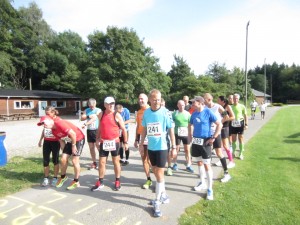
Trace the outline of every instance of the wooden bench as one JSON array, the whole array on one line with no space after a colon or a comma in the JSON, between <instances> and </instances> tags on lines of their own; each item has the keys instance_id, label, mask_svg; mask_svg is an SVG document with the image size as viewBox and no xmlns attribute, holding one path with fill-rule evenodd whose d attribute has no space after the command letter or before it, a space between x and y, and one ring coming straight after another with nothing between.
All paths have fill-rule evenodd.
<instances>
[{"instance_id":1,"label":"wooden bench","mask_svg":"<svg viewBox=\"0 0 300 225\"><path fill-rule=\"evenodd\" d=\"M5 122L7 119L6 115L0 114L0 120L3 120Z\"/></svg>"},{"instance_id":2,"label":"wooden bench","mask_svg":"<svg viewBox=\"0 0 300 225\"><path fill-rule=\"evenodd\" d=\"M18 120L21 118L24 120L26 118L30 119L35 117L35 113L21 113L15 116L19 119Z\"/></svg>"},{"instance_id":3,"label":"wooden bench","mask_svg":"<svg viewBox=\"0 0 300 225\"><path fill-rule=\"evenodd\" d=\"M36 117L35 113L19 113L17 114L12 114L8 115L4 114L0 114L0 119L4 120L2 121L11 120L20 120L21 117L24 121L25 118L31 119L32 118L36 118Z\"/></svg>"}]
</instances>

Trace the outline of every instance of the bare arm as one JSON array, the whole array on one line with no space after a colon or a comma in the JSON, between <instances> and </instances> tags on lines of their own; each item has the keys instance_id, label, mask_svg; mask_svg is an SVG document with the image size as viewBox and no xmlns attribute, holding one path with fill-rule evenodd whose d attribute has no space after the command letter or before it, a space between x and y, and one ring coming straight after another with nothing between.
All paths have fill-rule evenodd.
<instances>
[{"instance_id":1,"label":"bare arm","mask_svg":"<svg viewBox=\"0 0 300 225\"><path fill-rule=\"evenodd\" d=\"M77 150L76 143L76 135L75 131L74 131L71 129L68 134L68 136L71 140L72 148L72 153L75 154L76 154Z\"/></svg>"}]
</instances>

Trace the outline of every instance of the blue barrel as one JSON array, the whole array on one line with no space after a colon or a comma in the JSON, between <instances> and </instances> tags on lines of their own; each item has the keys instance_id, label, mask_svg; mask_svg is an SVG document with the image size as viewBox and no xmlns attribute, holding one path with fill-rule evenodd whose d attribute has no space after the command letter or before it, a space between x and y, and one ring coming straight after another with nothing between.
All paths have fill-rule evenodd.
<instances>
[{"instance_id":1,"label":"blue barrel","mask_svg":"<svg viewBox=\"0 0 300 225\"><path fill-rule=\"evenodd\" d=\"M4 132L0 131L0 166L5 166L7 163L7 154L4 143L4 140L6 136L6 132Z\"/></svg>"}]
</instances>

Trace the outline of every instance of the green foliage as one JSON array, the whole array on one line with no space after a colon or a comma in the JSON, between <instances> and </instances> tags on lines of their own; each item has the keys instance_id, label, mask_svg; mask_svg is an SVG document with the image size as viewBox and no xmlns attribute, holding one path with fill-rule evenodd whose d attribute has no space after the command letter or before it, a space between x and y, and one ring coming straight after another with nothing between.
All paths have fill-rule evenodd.
<instances>
[{"instance_id":1,"label":"green foliage","mask_svg":"<svg viewBox=\"0 0 300 225\"><path fill-rule=\"evenodd\" d=\"M161 70L157 62L158 60L152 54L152 50L144 46L143 42L138 37L135 31L124 28L120 29L116 27L108 27L106 33L98 31L95 32L88 37L89 41L88 45L89 65L88 69L83 72L83 76L81 80L86 82L81 87L82 90L88 90L92 89L89 94L97 93L96 98L102 100L105 96L110 95L114 96L117 100L126 99L128 102L133 104L136 100L136 96L141 92L147 92L154 88L161 89L163 93L167 93L170 85L170 80ZM99 85L91 87L89 86L95 84L95 83Z\"/></svg>"}]
</instances>

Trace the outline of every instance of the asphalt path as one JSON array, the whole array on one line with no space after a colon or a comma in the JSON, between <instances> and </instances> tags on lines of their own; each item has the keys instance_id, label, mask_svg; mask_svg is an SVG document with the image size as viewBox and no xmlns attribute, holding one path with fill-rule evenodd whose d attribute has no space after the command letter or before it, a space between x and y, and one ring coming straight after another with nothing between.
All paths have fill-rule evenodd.
<instances>
[{"instance_id":1,"label":"asphalt path","mask_svg":"<svg viewBox=\"0 0 300 225\"><path fill-rule=\"evenodd\" d=\"M191 206L206 197L206 192L196 192L192 190L198 181L198 177L196 173L192 174L185 171L184 158L184 152L180 151L178 159L179 171L174 172L172 176L165 176L167 193L172 201L168 204L161 205L163 216L159 218L154 218L152 207L147 203L155 197L155 183L148 191L141 188L145 181L145 177L138 150L133 147L133 143L135 134L135 123L130 125L130 164L122 167L121 181L122 185L121 191L113 191L115 177L111 161L111 157L109 157L107 166L106 175L104 180L105 186L101 191L92 192L90 189L98 179L98 172L95 170L87 170L90 160L88 145L85 145L81 159L81 165L82 169L80 179L80 187L71 191L65 189L73 179L72 166L69 166L68 173L69 180L60 188L52 187L44 188L39 185L34 185L28 189L0 199L0 224L11 224L15 225L36 224L62 224L79 225L77 224L125 225L178 224L178 219L184 212L187 207ZM0 122L0 131L6 131L6 147L9 159L14 156L33 157L31 156L41 155L41 148L36 147L43 128L36 126L38 119L33 119L29 120L13 121ZM256 118L248 122L249 128L245 133L245 140L248 141L275 113L279 108L275 107L267 108L265 121L260 119L260 114L256 112ZM214 182L220 182L220 177L222 173L221 167L213 166L214 176ZM74 117L67 117L67 119L78 125L81 123ZM236 160L236 166L233 170L243 165L243 161ZM247 151L245 155L245 160L247 160L247 155L252 153ZM198 168L194 162L193 167L196 172ZM213 162L217 161L217 157L213 157ZM154 175L151 174L152 179L155 180Z\"/></svg>"}]
</instances>

